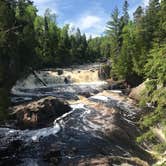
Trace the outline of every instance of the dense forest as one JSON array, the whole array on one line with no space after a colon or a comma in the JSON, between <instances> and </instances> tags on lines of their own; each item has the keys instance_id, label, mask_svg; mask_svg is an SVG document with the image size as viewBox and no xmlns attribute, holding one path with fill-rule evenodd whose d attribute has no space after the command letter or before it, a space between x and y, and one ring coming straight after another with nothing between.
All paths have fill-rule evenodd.
<instances>
[{"instance_id":1,"label":"dense forest","mask_svg":"<svg viewBox=\"0 0 166 166\"><path fill-rule=\"evenodd\" d=\"M158 139L154 135L152 131L152 126L159 126L165 129L166 125L165 121L166 115L166 74L165 76L166 70L166 0L150 0L148 5L145 9L139 6L133 14L133 20L129 19L128 8L128 3L126 0L123 7L123 14L121 17L117 8L114 11L111 16L111 18L107 25L107 36L109 36L110 46L110 55L112 63L112 70L111 74L113 78L120 79L124 79L128 81L130 85L134 86L146 80L146 89L142 95L141 105L145 106L146 103L150 103L153 111L149 111L149 113L143 118L141 122L141 126L145 133L137 140L140 142L144 141L145 144L150 141L152 145L157 145L153 148L163 151L166 147L165 143L158 145Z\"/></svg>"},{"instance_id":2,"label":"dense forest","mask_svg":"<svg viewBox=\"0 0 166 166\"><path fill-rule=\"evenodd\" d=\"M49 9L46 10L44 16L38 16L36 8L31 0L0 0L0 95L0 106L1 118L5 118L6 114L4 110L8 107L9 103L8 97L11 89L16 80L32 70L49 67L60 67L69 66L73 64L80 64L94 62L103 59L107 59L111 61L111 77L116 80L121 79L126 80L131 86L135 86L148 79L147 84L141 103L144 107L146 103L151 103L152 111L141 120L141 125L145 133L138 141L144 140L153 141L157 144L157 141L152 134L151 127L157 125L166 126L165 118L166 118L166 60L166 0L150 0L149 5L145 8L139 6L133 14L133 18L129 17L128 9L129 5L127 1L124 2L122 15L120 14L119 9L115 8L107 24L107 28L104 37L89 38L87 39L86 35L81 33L79 29L70 29L68 24L62 28L57 25L56 20L56 15L52 14ZM166 147L166 145L163 144L156 147L162 150Z\"/></svg>"}]
</instances>

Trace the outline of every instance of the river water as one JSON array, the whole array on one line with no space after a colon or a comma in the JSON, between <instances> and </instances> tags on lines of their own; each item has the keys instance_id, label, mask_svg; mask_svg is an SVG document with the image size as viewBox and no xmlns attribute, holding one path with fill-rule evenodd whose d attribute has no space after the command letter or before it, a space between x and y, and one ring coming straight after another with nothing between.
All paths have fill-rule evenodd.
<instances>
[{"instance_id":1,"label":"river water","mask_svg":"<svg viewBox=\"0 0 166 166\"><path fill-rule=\"evenodd\" d=\"M145 160L144 152L135 145L134 139L138 132L139 132L136 125L137 113L141 110L135 106L133 101L122 95L121 91L117 90L109 90L106 82L99 79L98 72L100 66L96 65L93 67L87 67L76 69L63 69L63 73L59 74L54 70L44 70L36 73L39 78L44 81L47 86L46 88L34 75L29 75L26 79L18 81L11 91L12 95L11 101L16 105L24 102L28 102L46 96L54 96L68 101L72 109L71 111L56 119L51 127L34 130L18 130L6 128L0 128L0 138L1 147L0 151L5 154L1 159L0 165L12 165L29 166L62 165L66 166L71 165L81 165L80 161L83 161L82 165L86 165L86 160L90 158L117 156L126 159L133 157L138 157ZM15 153L11 154L3 151L12 142L17 144ZM111 159L102 165L118 165L117 162ZM67 83L64 82L67 77ZM122 161L119 165L123 164ZM109 164L110 161L113 164ZM93 165L92 163L88 165Z\"/></svg>"}]
</instances>

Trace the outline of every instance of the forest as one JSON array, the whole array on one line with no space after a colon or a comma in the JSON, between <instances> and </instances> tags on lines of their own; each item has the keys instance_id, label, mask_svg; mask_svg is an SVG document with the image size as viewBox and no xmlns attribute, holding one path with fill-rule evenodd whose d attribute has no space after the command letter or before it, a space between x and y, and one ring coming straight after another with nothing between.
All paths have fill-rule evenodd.
<instances>
[{"instance_id":1,"label":"forest","mask_svg":"<svg viewBox=\"0 0 166 166\"><path fill-rule=\"evenodd\" d=\"M146 141L157 145L154 147L160 151L164 151L166 147L166 142L160 145L150 129L154 126L163 126L166 134L166 53L166 0L150 0L146 8L139 6L133 14L133 18L129 18L129 4L127 0L124 2L122 15L119 9L115 8L107 23L105 32L102 37L89 38L84 34L82 34L79 28L71 29L69 25L65 25L60 28L56 22L56 15L51 13L49 9L46 10L44 16L38 16L37 9L31 0L0 0L0 120L6 119L8 115L6 110L10 105L10 91L12 87L18 79L23 77L34 70L46 68L67 67L76 64L84 64L94 62L111 61L111 68L110 77L116 80L125 80L133 88L146 80L146 89L143 93L140 105L143 109L148 102L153 109L145 116L140 120L140 126L144 133L142 136L137 138L138 142Z\"/></svg>"}]
</instances>

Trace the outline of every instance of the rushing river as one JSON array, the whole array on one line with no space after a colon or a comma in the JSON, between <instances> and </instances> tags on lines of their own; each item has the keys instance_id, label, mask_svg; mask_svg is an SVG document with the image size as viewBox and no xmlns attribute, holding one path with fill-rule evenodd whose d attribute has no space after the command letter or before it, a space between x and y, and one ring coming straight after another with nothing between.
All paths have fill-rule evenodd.
<instances>
[{"instance_id":1,"label":"rushing river","mask_svg":"<svg viewBox=\"0 0 166 166\"><path fill-rule=\"evenodd\" d=\"M68 101L72 109L71 111L56 119L51 127L34 130L17 130L9 128L0 128L0 143L5 147L1 147L0 152L5 154L1 159L0 165L9 165L32 166L63 165L68 166L86 165L86 160L88 165L94 165L89 160L90 158L107 157L107 161L103 165L118 165L117 163L120 157L123 161L118 164L120 165L126 162L128 158L134 157L138 157L142 159L146 158L142 150L135 145L134 138L138 132L135 121L137 118L137 114L140 110L134 105L133 101L123 96L119 90L108 90L108 86L105 81L101 81L98 75L99 66L87 67L76 69L63 69L63 71L46 70L38 72L36 72L37 76L48 86L46 87L33 75L28 76L25 80L18 81L12 90L12 101L15 105L26 102L46 96L54 96ZM5 152L3 151L12 141L16 147L15 153ZM108 158L112 156L118 156L118 160ZM102 165L102 163L100 163L95 165ZM68 82L64 82L66 78Z\"/></svg>"}]
</instances>

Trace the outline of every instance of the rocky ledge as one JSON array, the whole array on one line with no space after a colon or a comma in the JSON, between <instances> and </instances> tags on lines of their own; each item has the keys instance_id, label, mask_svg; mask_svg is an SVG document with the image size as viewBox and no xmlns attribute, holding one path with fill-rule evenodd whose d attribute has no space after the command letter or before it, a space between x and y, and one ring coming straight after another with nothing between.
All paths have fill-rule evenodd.
<instances>
[{"instance_id":1,"label":"rocky ledge","mask_svg":"<svg viewBox=\"0 0 166 166\"><path fill-rule=\"evenodd\" d=\"M25 129L32 129L46 127L52 123L55 119L70 111L71 109L69 105L66 101L61 100L54 97L49 96L36 101L31 102L12 107L10 110L11 110L11 116L17 120L16 125L20 127L18 128Z\"/></svg>"}]
</instances>

